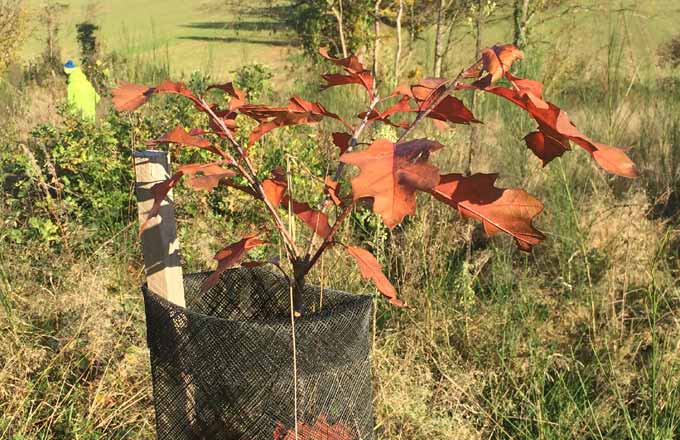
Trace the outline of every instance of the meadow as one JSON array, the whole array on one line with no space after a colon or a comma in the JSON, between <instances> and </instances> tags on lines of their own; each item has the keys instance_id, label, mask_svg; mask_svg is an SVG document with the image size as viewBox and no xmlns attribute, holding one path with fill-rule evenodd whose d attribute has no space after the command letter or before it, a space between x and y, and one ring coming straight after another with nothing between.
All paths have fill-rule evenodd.
<instances>
[{"instance_id":1,"label":"meadow","mask_svg":"<svg viewBox=\"0 0 680 440\"><path fill-rule=\"evenodd\" d=\"M529 255L518 251L509 237L487 238L478 224L460 221L456 211L422 198L418 215L390 232L366 209L356 209L342 233L347 240L373 250L412 311L398 310L385 303L338 250L331 251L309 281L375 297L373 352L376 437L384 440L517 439L680 439L680 69L659 63L658 49L675 34L680 12L674 0L649 2L579 2L576 11L542 15L516 73L545 81L545 95L567 111L582 131L607 144L627 146L642 175L636 180L607 176L577 148L543 168L521 140L536 124L511 105L489 96L478 97L475 113L482 122L480 147L473 156L473 172L500 172L499 186L523 187L546 203L537 225L548 238ZM78 120L63 110L64 78L36 80L15 74L0 82L0 179L3 189L0 216L0 439L154 439L152 399L142 295L143 274L133 193L131 151L145 148L144 142L177 125L197 123L186 104L168 97L133 115L116 115L105 96L96 124ZM236 77L263 102L282 103L295 93L342 113L362 106L361 95L332 90L320 93L318 73L329 67L304 57L275 24L236 31L223 25L238 19L209 3L148 1L143 14L128 14L135 1L107 2L98 14L103 48L125 54L125 68L110 65L109 87L117 78L153 82L164 73L201 91L210 79ZM179 186L176 194L184 272L214 268L213 254L260 217L235 191L208 197ZM323 174L326 158L317 152L331 131L299 127L277 130L253 150L253 157L266 167L289 157L302 171ZM444 169L464 170L471 129L462 125L443 133L427 124L417 132L446 144L434 161ZM433 30L428 28L412 45L400 81L413 81L432 72ZM474 59L469 26L461 23L458 48L446 56L445 71L451 76ZM65 14L63 55L77 50L70 30L82 17L86 2L73 1ZM484 46L511 38L510 16L501 15L484 29ZM394 30L388 27L383 53L386 67L391 63ZM40 51L39 41L29 41L22 55L28 60ZM393 136L392 128L382 126L368 135ZM393 77L381 82L381 95L389 94ZM242 65L265 64L265 74ZM246 23L272 20L249 16Z\"/></svg>"}]
</instances>

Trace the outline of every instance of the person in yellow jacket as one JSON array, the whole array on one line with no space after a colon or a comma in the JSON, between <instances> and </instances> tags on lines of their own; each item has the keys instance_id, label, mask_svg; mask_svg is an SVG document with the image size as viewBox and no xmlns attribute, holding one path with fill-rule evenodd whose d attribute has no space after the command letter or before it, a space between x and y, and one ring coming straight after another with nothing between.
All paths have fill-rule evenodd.
<instances>
[{"instance_id":1,"label":"person in yellow jacket","mask_svg":"<svg viewBox=\"0 0 680 440\"><path fill-rule=\"evenodd\" d=\"M96 116L96 106L100 98L93 86L87 78L81 68L76 66L72 60L68 60L64 65L64 72L68 75L67 88L67 101L71 109L75 112L80 114L86 120L94 121Z\"/></svg>"}]
</instances>

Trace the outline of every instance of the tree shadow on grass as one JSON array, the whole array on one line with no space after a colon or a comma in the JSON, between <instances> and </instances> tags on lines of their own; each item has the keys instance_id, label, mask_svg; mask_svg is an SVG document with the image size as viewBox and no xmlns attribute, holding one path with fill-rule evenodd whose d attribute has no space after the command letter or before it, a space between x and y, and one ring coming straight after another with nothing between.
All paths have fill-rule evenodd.
<instances>
[{"instance_id":1,"label":"tree shadow on grass","mask_svg":"<svg viewBox=\"0 0 680 440\"><path fill-rule=\"evenodd\" d=\"M289 28L283 23L274 22L268 21L211 21L207 22L198 22L181 25L185 28L200 29L250 31L258 32L259 31L278 32L287 30Z\"/></svg>"},{"instance_id":2,"label":"tree shadow on grass","mask_svg":"<svg viewBox=\"0 0 680 440\"><path fill-rule=\"evenodd\" d=\"M181 36L177 39L185 40L189 40L209 42L235 43L250 44L257 44L280 47L291 46L295 46L295 42L291 40L283 40L261 39L253 38L231 37L218 37L196 36Z\"/></svg>"}]
</instances>

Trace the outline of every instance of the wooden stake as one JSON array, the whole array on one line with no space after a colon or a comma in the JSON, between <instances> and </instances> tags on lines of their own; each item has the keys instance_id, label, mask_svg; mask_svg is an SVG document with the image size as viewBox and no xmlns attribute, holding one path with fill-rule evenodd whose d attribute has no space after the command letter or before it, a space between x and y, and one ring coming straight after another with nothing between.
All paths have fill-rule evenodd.
<instances>
[{"instance_id":1,"label":"wooden stake","mask_svg":"<svg viewBox=\"0 0 680 440\"><path fill-rule=\"evenodd\" d=\"M151 220L150 224L141 235L143 257L148 288L153 292L171 302L182 307L185 306L182 269L180 264L179 243L177 236L174 204L171 190L162 204L159 216ZM154 201L150 189L154 185L167 179L170 175L170 161L168 152L149 150L133 153L136 177L136 194L140 226L146 220Z\"/></svg>"}]
</instances>

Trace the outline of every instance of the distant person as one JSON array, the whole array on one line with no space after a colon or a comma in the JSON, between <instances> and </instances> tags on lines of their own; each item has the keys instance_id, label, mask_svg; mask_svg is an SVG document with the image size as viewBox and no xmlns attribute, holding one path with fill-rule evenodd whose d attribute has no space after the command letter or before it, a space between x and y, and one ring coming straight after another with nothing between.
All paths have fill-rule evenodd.
<instances>
[{"instance_id":1,"label":"distant person","mask_svg":"<svg viewBox=\"0 0 680 440\"><path fill-rule=\"evenodd\" d=\"M87 78L80 67L77 67L73 60L68 60L64 65L64 72L68 75L67 86L67 101L70 108L76 113L80 114L84 120L94 121L96 116L96 106L100 98L93 86Z\"/></svg>"}]
</instances>

